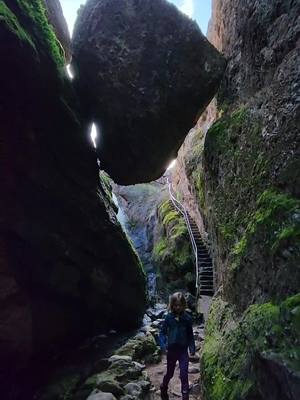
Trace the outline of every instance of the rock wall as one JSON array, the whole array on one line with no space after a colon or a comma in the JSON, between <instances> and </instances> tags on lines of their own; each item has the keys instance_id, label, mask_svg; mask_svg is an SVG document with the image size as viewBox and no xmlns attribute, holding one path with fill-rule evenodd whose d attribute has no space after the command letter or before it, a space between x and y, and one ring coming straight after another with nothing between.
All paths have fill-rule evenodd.
<instances>
[{"instance_id":1,"label":"rock wall","mask_svg":"<svg viewBox=\"0 0 300 400\"><path fill-rule=\"evenodd\" d=\"M125 186L113 185L114 193L118 199L119 211L118 216L139 255L148 277L148 293L150 301L156 301L158 296L167 300L169 294L177 290L185 290L194 293L195 287L195 279L194 264L190 242L185 222L181 215L172 208L169 202L169 194L165 174L160 180L149 183Z\"/></svg>"},{"instance_id":2,"label":"rock wall","mask_svg":"<svg viewBox=\"0 0 300 400\"><path fill-rule=\"evenodd\" d=\"M63 14L62 8L59 0L44 0L46 8L48 20L53 27L60 44L64 50L64 55L67 63L70 63L71 59L71 40L69 31L67 23L65 18Z\"/></svg>"},{"instance_id":3,"label":"rock wall","mask_svg":"<svg viewBox=\"0 0 300 400\"><path fill-rule=\"evenodd\" d=\"M168 197L166 184L164 179L149 183L125 186L113 185L113 191L117 198L120 209L125 218L122 223L139 255L145 270L148 273L155 272L155 267L153 264L152 256L154 236L155 227L157 223L157 208L160 203Z\"/></svg>"},{"instance_id":4,"label":"rock wall","mask_svg":"<svg viewBox=\"0 0 300 400\"><path fill-rule=\"evenodd\" d=\"M157 215L157 222L154 228L154 243L152 256L157 268L157 280L158 290L161 296L167 301L169 295L176 291L183 291L195 293L195 267L192 248L186 224L184 218L177 210L173 208L168 196L164 201L159 204L156 211Z\"/></svg>"},{"instance_id":5,"label":"rock wall","mask_svg":"<svg viewBox=\"0 0 300 400\"><path fill-rule=\"evenodd\" d=\"M300 159L299 132L299 64L300 60L299 39L299 1L280 1L214 0L213 5L213 16L209 30L210 39L227 58L228 65L216 99L216 108L213 113L211 108L207 113L218 119L206 133L206 120L201 133L194 132L188 140L193 143L192 149L186 142L187 151L182 153L184 169L180 173L186 177L188 189L197 202L201 216L198 223L204 227L212 246L218 292L210 314L202 357L202 382L204 398L214 400L225 399L295 399L299 397L299 333L296 327L299 322L300 236L299 163Z\"/></svg>"},{"instance_id":6,"label":"rock wall","mask_svg":"<svg viewBox=\"0 0 300 400\"><path fill-rule=\"evenodd\" d=\"M0 241L0 352L1 356L0 371L1 397L10 398L26 397L22 384L28 382L35 372L28 375L24 372L34 358L39 370L41 358L47 360L50 353L54 355L58 349L65 349L84 336L111 327L118 329L128 329L137 325L143 313L145 302L145 279L137 256L131 249L106 199L98 174L96 156L89 139L83 130L80 106L70 82L65 78L63 53L48 22L42 2L38 0L32 1L7 1L0 1L1 74L0 79L1 174Z\"/></svg>"}]
</instances>

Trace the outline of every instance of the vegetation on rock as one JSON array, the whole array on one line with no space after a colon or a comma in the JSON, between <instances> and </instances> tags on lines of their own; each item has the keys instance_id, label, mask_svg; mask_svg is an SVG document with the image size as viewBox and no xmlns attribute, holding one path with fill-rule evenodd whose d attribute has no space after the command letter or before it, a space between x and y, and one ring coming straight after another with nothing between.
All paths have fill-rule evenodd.
<instances>
[{"instance_id":1,"label":"vegetation on rock","mask_svg":"<svg viewBox=\"0 0 300 400\"><path fill-rule=\"evenodd\" d=\"M158 268L158 285L161 290L165 291L166 295L176 290L184 288L190 292L194 292L195 278L193 256L187 229L184 219L180 213L172 208L170 201L167 200L158 207L159 220L162 225L160 234L155 243L153 250L153 256Z\"/></svg>"},{"instance_id":2,"label":"vegetation on rock","mask_svg":"<svg viewBox=\"0 0 300 400\"><path fill-rule=\"evenodd\" d=\"M17 17L16 16L12 11L6 4L4 1L0 1L0 24L4 23L12 33L16 34L21 41L24 41L28 43L36 52L36 48L30 36L26 31L21 25Z\"/></svg>"},{"instance_id":3,"label":"vegetation on rock","mask_svg":"<svg viewBox=\"0 0 300 400\"><path fill-rule=\"evenodd\" d=\"M43 0L33 0L29 2L25 0L15 0L18 4L19 8L22 13L22 18L25 24L30 24L32 28L32 39L38 46L40 51L44 52L44 55L48 56L50 55L55 63L59 67L63 66L65 61L64 51L55 34L53 28L49 23L47 18L45 6Z\"/></svg>"},{"instance_id":4,"label":"vegetation on rock","mask_svg":"<svg viewBox=\"0 0 300 400\"><path fill-rule=\"evenodd\" d=\"M278 304L268 303L251 305L239 319L233 308L227 303L218 298L214 300L206 327L206 334L202 357L201 372L205 390L206 400L239 400L256 398L264 400L266 390L263 386L265 370L262 361L270 356L286 369L287 372L290 367L300 375L300 294L290 297ZM269 379L276 379L270 375Z\"/></svg>"}]
</instances>

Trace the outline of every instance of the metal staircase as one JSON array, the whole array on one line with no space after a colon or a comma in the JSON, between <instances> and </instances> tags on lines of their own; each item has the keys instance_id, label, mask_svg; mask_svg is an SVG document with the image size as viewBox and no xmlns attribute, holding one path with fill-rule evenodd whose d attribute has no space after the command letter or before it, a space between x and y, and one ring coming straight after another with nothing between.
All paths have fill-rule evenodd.
<instances>
[{"instance_id":1,"label":"metal staircase","mask_svg":"<svg viewBox=\"0 0 300 400\"><path fill-rule=\"evenodd\" d=\"M195 285L196 287L197 297L202 296L214 296L214 274L212 260L208 250L202 238L199 230L197 225L183 205L176 199L173 193L171 184L168 179L170 200L170 204L175 210L180 212L183 216L185 220L188 230L194 254L195 258L196 281Z\"/></svg>"}]
</instances>

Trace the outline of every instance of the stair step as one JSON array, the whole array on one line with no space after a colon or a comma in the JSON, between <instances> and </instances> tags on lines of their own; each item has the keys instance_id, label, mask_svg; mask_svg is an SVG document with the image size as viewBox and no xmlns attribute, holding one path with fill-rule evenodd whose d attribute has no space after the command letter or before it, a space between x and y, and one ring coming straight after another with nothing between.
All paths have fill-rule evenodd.
<instances>
[{"instance_id":1,"label":"stair step","mask_svg":"<svg viewBox=\"0 0 300 400\"><path fill-rule=\"evenodd\" d=\"M200 287L202 288L206 288L213 289L213 283L210 283L206 281L201 281L200 279Z\"/></svg>"},{"instance_id":2,"label":"stair step","mask_svg":"<svg viewBox=\"0 0 300 400\"><path fill-rule=\"evenodd\" d=\"M199 293L201 295L211 296L211 298L214 294L214 292L209 290L208 291L204 290L200 290Z\"/></svg>"},{"instance_id":3,"label":"stair step","mask_svg":"<svg viewBox=\"0 0 300 400\"><path fill-rule=\"evenodd\" d=\"M209 286L213 287L213 281L212 279L208 280L206 280L201 279L199 280L201 288L203 284L205 286Z\"/></svg>"},{"instance_id":4,"label":"stair step","mask_svg":"<svg viewBox=\"0 0 300 400\"><path fill-rule=\"evenodd\" d=\"M207 282L213 282L214 280L213 275L201 275L203 276L199 276L199 281L202 281L202 279L204 283L204 281Z\"/></svg>"}]
</instances>

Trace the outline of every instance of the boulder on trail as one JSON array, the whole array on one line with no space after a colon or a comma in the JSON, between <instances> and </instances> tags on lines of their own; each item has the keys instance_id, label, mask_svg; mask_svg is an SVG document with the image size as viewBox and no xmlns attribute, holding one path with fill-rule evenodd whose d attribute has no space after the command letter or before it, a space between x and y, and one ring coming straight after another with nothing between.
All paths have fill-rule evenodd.
<instances>
[{"instance_id":1,"label":"boulder on trail","mask_svg":"<svg viewBox=\"0 0 300 400\"><path fill-rule=\"evenodd\" d=\"M85 102L85 110L87 123L93 120L99 124L100 130L97 151L101 162L101 166L118 184L130 184L154 180L163 174L172 159L176 158L177 152L189 130L212 98L217 89L225 67L224 59L202 34L197 24L179 11L175 6L164 0L88 0L85 6L81 8L74 31L73 50L74 70L77 71L75 83L81 97Z\"/></svg>"}]
</instances>

